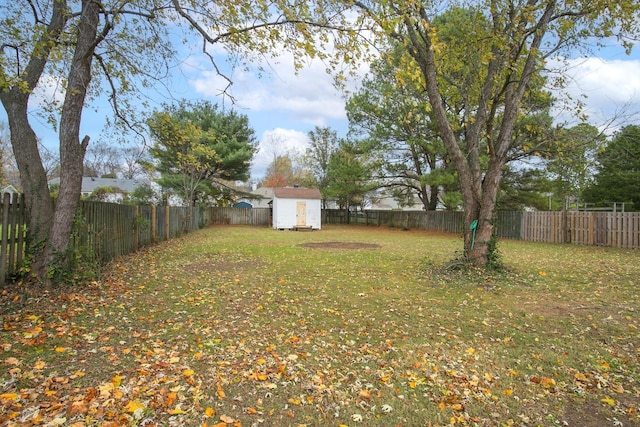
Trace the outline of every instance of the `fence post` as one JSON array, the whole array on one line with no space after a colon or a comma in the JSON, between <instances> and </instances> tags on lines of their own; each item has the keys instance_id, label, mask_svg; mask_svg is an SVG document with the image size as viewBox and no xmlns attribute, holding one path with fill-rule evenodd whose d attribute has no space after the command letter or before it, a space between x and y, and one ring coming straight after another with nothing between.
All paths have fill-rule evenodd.
<instances>
[{"instance_id":1,"label":"fence post","mask_svg":"<svg viewBox=\"0 0 640 427\"><path fill-rule=\"evenodd\" d=\"M133 243L134 251L138 251L139 247L139 217L138 219L139 213L139 206L135 205L137 206L134 206L134 223L133 230L134 234L133 239Z\"/></svg>"},{"instance_id":2,"label":"fence post","mask_svg":"<svg viewBox=\"0 0 640 427\"><path fill-rule=\"evenodd\" d=\"M156 212L156 205L151 205L151 223L150 234L151 242L153 245L156 241L156 223L157 219Z\"/></svg>"},{"instance_id":3,"label":"fence post","mask_svg":"<svg viewBox=\"0 0 640 427\"><path fill-rule=\"evenodd\" d=\"M2 223L1 238L0 261L0 279L2 284L4 284L6 279L7 275L8 239L9 217L10 197L10 193L3 193L1 202L2 206Z\"/></svg>"},{"instance_id":4,"label":"fence post","mask_svg":"<svg viewBox=\"0 0 640 427\"><path fill-rule=\"evenodd\" d=\"M166 206L165 207L165 224L166 240L168 241L170 238L170 224L169 215L170 209L168 205Z\"/></svg>"}]
</instances>

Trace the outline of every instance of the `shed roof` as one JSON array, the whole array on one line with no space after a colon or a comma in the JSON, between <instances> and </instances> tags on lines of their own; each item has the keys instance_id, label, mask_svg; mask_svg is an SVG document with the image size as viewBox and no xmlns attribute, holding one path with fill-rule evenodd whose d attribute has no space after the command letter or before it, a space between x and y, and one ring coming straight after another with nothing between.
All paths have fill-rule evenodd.
<instances>
[{"instance_id":1,"label":"shed roof","mask_svg":"<svg viewBox=\"0 0 640 427\"><path fill-rule=\"evenodd\" d=\"M320 200L322 198L319 189L297 188L274 188L274 196L283 199L316 199Z\"/></svg>"}]
</instances>

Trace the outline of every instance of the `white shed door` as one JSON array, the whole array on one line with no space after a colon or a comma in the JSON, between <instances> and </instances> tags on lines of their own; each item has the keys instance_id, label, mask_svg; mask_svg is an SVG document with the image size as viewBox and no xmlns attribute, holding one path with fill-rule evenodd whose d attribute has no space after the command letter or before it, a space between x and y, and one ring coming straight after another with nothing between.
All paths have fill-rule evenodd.
<instances>
[{"instance_id":1,"label":"white shed door","mask_svg":"<svg viewBox=\"0 0 640 427\"><path fill-rule=\"evenodd\" d=\"M306 226L306 202L302 202L298 201L297 203L296 201L296 226Z\"/></svg>"}]
</instances>

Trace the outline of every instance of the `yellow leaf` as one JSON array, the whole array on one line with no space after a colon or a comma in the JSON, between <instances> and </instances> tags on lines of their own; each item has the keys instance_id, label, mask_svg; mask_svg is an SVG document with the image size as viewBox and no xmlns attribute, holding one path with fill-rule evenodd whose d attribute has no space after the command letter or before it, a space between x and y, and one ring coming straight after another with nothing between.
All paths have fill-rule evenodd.
<instances>
[{"instance_id":1,"label":"yellow leaf","mask_svg":"<svg viewBox=\"0 0 640 427\"><path fill-rule=\"evenodd\" d=\"M133 400L135 401L130 401L126 406L125 408L127 412L132 413L136 412L138 410L144 410L145 406L141 403L138 401Z\"/></svg>"},{"instance_id":2,"label":"yellow leaf","mask_svg":"<svg viewBox=\"0 0 640 427\"><path fill-rule=\"evenodd\" d=\"M189 376L195 375L194 374L194 370L190 369L187 369L183 371L183 375L188 377Z\"/></svg>"},{"instance_id":3,"label":"yellow leaf","mask_svg":"<svg viewBox=\"0 0 640 427\"><path fill-rule=\"evenodd\" d=\"M299 405L301 404L301 400L298 398L289 398L288 401L288 403L295 405Z\"/></svg>"},{"instance_id":4,"label":"yellow leaf","mask_svg":"<svg viewBox=\"0 0 640 427\"><path fill-rule=\"evenodd\" d=\"M415 389L417 384L415 380L411 380L413 381L410 381L409 386L411 389Z\"/></svg>"},{"instance_id":5,"label":"yellow leaf","mask_svg":"<svg viewBox=\"0 0 640 427\"><path fill-rule=\"evenodd\" d=\"M46 365L45 361L39 360L34 364L34 369L38 370L42 370Z\"/></svg>"},{"instance_id":6,"label":"yellow leaf","mask_svg":"<svg viewBox=\"0 0 640 427\"><path fill-rule=\"evenodd\" d=\"M546 388L550 388L556 385L556 383L554 379L546 377L542 377L540 381L540 384L544 386Z\"/></svg>"},{"instance_id":7,"label":"yellow leaf","mask_svg":"<svg viewBox=\"0 0 640 427\"><path fill-rule=\"evenodd\" d=\"M55 350L56 352L61 353L66 351L66 348L64 347L56 347Z\"/></svg>"},{"instance_id":8,"label":"yellow leaf","mask_svg":"<svg viewBox=\"0 0 640 427\"><path fill-rule=\"evenodd\" d=\"M112 383L115 388L119 387L121 383L121 377L118 375L117 375L112 378Z\"/></svg>"},{"instance_id":9,"label":"yellow leaf","mask_svg":"<svg viewBox=\"0 0 640 427\"><path fill-rule=\"evenodd\" d=\"M168 411L170 413L168 414L175 415L183 414L185 413L178 405L177 407L173 409Z\"/></svg>"},{"instance_id":10,"label":"yellow leaf","mask_svg":"<svg viewBox=\"0 0 640 427\"><path fill-rule=\"evenodd\" d=\"M586 376L582 373L576 373L574 376L577 381L584 382L588 382L588 380Z\"/></svg>"},{"instance_id":11,"label":"yellow leaf","mask_svg":"<svg viewBox=\"0 0 640 427\"><path fill-rule=\"evenodd\" d=\"M601 398L601 403L602 402L609 405L610 406L615 406L615 400L608 396L602 399Z\"/></svg>"},{"instance_id":12,"label":"yellow leaf","mask_svg":"<svg viewBox=\"0 0 640 427\"><path fill-rule=\"evenodd\" d=\"M207 407L204 412L207 417L211 417L215 416L215 409L211 408L212 407Z\"/></svg>"},{"instance_id":13,"label":"yellow leaf","mask_svg":"<svg viewBox=\"0 0 640 427\"><path fill-rule=\"evenodd\" d=\"M221 398L225 398L226 396L226 395L220 383L217 383L216 386L217 390L216 392L218 397Z\"/></svg>"},{"instance_id":14,"label":"yellow leaf","mask_svg":"<svg viewBox=\"0 0 640 427\"><path fill-rule=\"evenodd\" d=\"M17 393L3 393L5 394L0 394L0 400L13 401L14 401L17 399L18 395Z\"/></svg>"}]
</instances>

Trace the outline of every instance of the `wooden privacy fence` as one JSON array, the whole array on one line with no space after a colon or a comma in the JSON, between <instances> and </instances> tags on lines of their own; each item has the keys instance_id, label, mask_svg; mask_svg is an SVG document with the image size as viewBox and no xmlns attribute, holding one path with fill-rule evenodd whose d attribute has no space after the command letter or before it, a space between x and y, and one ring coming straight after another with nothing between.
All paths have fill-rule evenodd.
<instances>
[{"instance_id":1,"label":"wooden privacy fence","mask_svg":"<svg viewBox=\"0 0 640 427\"><path fill-rule=\"evenodd\" d=\"M212 224L235 224L259 226L268 226L270 222L270 209L216 208L153 206L136 206L94 201L81 201L71 240L73 247L94 254L98 264L103 265L116 258L138 250L143 247L162 240L167 240ZM24 211L24 194L7 194L2 195L2 225L0 247L0 285L2 285L16 273L24 258L27 229Z\"/></svg>"},{"instance_id":2,"label":"wooden privacy fence","mask_svg":"<svg viewBox=\"0 0 640 427\"><path fill-rule=\"evenodd\" d=\"M118 257L134 251L160 240L167 240L209 225L218 224L269 225L269 209L180 207L168 206L135 206L82 200L80 208L80 219L77 223L73 243L79 248L87 248L93 250L100 266Z\"/></svg>"},{"instance_id":3,"label":"wooden privacy fence","mask_svg":"<svg viewBox=\"0 0 640 427\"><path fill-rule=\"evenodd\" d=\"M635 249L640 249L640 212L611 212L562 211L558 212L499 212L496 227L498 236L528 241L533 241L553 243L567 243Z\"/></svg>"},{"instance_id":4,"label":"wooden privacy fence","mask_svg":"<svg viewBox=\"0 0 640 427\"><path fill-rule=\"evenodd\" d=\"M498 237L528 241L555 243L566 243L636 249L640 249L640 212L591 212L575 211L545 212L501 211L497 213L495 233ZM425 229L456 233L461 233L465 230L463 212L435 211L377 211L367 210L349 214L349 224L382 225L410 229ZM324 210L322 221L326 224L346 224L348 219L344 210Z\"/></svg>"},{"instance_id":5,"label":"wooden privacy fence","mask_svg":"<svg viewBox=\"0 0 640 427\"><path fill-rule=\"evenodd\" d=\"M332 210L323 210L323 223L328 224L348 224L374 225L379 226L383 225L394 227L409 229L431 229L454 233L463 233L464 212L437 211L407 211L385 210L367 210L350 213L348 219L345 210Z\"/></svg>"},{"instance_id":6,"label":"wooden privacy fence","mask_svg":"<svg viewBox=\"0 0 640 427\"><path fill-rule=\"evenodd\" d=\"M267 208L220 208L135 206L91 201L82 201L79 206L78 217L71 242L78 249L92 251L100 265L160 240L166 240L209 225L225 224L236 225L269 226L271 222L271 210ZM521 240L554 243L566 243L640 249L640 213L600 212L501 212L497 214L495 232L498 237ZM2 215L0 250L0 285L16 273L24 258L24 248L27 232L24 210L24 196L17 194L4 194L1 199ZM349 214L349 224L382 225L410 229L425 229L456 233L463 233L463 212L427 211L368 211ZM323 210L321 221L325 224L347 224L347 214L341 210Z\"/></svg>"}]
</instances>

